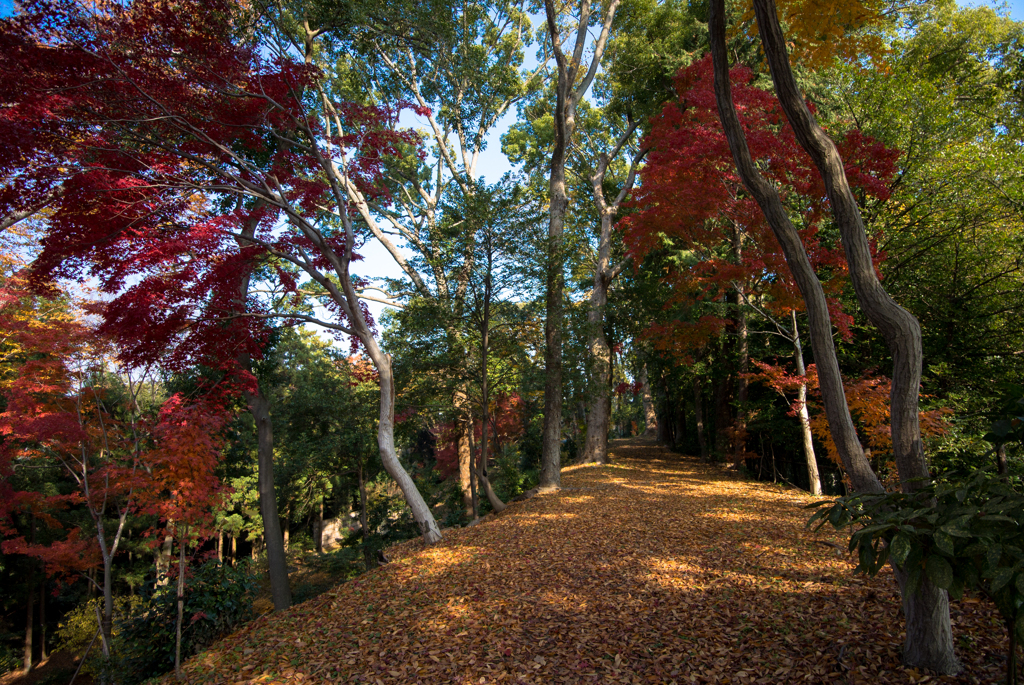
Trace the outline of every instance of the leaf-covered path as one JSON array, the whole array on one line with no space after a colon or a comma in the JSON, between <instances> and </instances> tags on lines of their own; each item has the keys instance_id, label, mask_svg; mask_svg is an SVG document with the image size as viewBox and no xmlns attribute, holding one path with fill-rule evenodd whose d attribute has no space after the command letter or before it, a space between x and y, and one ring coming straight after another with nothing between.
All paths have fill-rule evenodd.
<instances>
[{"instance_id":1,"label":"leaf-covered path","mask_svg":"<svg viewBox=\"0 0 1024 685\"><path fill-rule=\"evenodd\" d=\"M282 614L265 616L186 664L189 683L691 683L842 683L991 682L1000 678L1003 632L990 606L970 599L953 605L954 629L966 671L959 678L937 678L899 667L902 625L891 572L870 580L855 575L842 538L805 530L807 496L796 490L742 480L731 472L672 454L646 441L614 441L612 467L573 467L563 471L563 491L514 504L495 520L472 528L449 530L442 544L426 549L417 541L390 550L393 562Z\"/></svg>"}]
</instances>

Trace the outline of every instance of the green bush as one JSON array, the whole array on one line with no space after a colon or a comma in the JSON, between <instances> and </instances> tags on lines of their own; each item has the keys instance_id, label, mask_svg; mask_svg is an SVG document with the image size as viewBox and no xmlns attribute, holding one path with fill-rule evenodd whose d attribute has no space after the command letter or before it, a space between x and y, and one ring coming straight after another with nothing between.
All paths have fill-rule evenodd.
<instances>
[{"instance_id":1,"label":"green bush","mask_svg":"<svg viewBox=\"0 0 1024 685\"><path fill-rule=\"evenodd\" d=\"M22 665L21 652L15 648L9 645L0 643L0 675L21 668Z\"/></svg>"},{"instance_id":2,"label":"green bush","mask_svg":"<svg viewBox=\"0 0 1024 685\"><path fill-rule=\"evenodd\" d=\"M886 562L891 562L907 574L905 593L914 593L925 578L957 599L967 589L976 590L991 599L1002 616L1009 639L1007 683L1016 683L1016 646L1024 637L1024 485L1019 479L977 471L970 479L959 483L932 483L911 494L900 493L860 494L812 504L817 510L808 525L859 526L852 532L849 549L858 553L858 570L874 576Z\"/></svg>"},{"instance_id":3,"label":"green bush","mask_svg":"<svg viewBox=\"0 0 1024 685\"><path fill-rule=\"evenodd\" d=\"M248 564L240 563L236 568L211 561L193 569L187 579L182 630L181 659L195 654L253 617L252 602L256 589L256 579ZM118 623L114 644L114 664L118 682L128 685L165 673L173 668L175 652L177 611L176 583L172 581L166 585L157 587L142 608Z\"/></svg>"},{"instance_id":4,"label":"green bush","mask_svg":"<svg viewBox=\"0 0 1024 685\"><path fill-rule=\"evenodd\" d=\"M94 598L77 606L63 617L54 636L58 650L64 650L74 654L82 654L98 632L97 610L103 611L103 598ZM147 604L146 598L140 596L114 597L114 631L115 637L122 622L144 610ZM95 651L99 645L98 638L94 648Z\"/></svg>"}]
</instances>

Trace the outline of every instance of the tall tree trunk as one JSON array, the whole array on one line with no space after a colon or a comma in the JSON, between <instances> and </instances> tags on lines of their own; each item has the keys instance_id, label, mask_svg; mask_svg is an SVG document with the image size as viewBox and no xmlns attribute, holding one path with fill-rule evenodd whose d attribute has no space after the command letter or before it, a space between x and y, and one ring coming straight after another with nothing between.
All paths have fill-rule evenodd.
<instances>
[{"instance_id":1,"label":"tall tree trunk","mask_svg":"<svg viewBox=\"0 0 1024 685\"><path fill-rule=\"evenodd\" d=\"M878 279L861 213L846 178L844 165L833 142L820 127L807 105L792 73L786 46L773 0L754 0L760 35L778 98L797 139L813 160L824 182L834 220L840 231L851 280L862 311L884 336L893 359L890 405L890 421L893 451L903 491L909 493L927 484L930 476L923 450L919 422L919 394L923 357L920 324L914 316L891 299ZM955 655L951 633L947 592L931 585L926 578L918 592L904 595L904 612L907 618L907 638L904 647L904 662L909 666L930 668L944 674L959 672L961 666Z\"/></svg>"},{"instance_id":2,"label":"tall tree trunk","mask_svg":"<svg viewBox=\"0 0 1024 685\"><path fill-rule=\"evenodd\" d=\"M223 564L224 554L224 533L222 529L218 529L217 540L217 555L218 563Z\"/></svg>"},{"instance_id":3,"label":"tall tree trunk","mask_svg":"<svg viewBox=\"0 0 1024 685\"><path fill-rule=\"evenodd\" d=\"M40 644L41 651L40 658L42 662L48 659L47 644L46 604L46 576L44 575L41 580L40 585L39 608Z\"/></svg>"},{"instance_id":4,"label":"tall tree trunk","mask_svg":"<svg viewBox=\"0 0 1024 685\"><path fill-rule=\"evenodd\" d=\"M798 416L801 426L802 442L809 482L809 488L812 495L817 496L823 494L813 444L813 440L806 400L807 396L807 382L802 382L799 387L798 394ZM797 374L802 377L806 376L806 371L799 332L796 311L791 309L792 333L792 339L794 347L794 356Z\"/></svg>"},{"instance_id":5,"label":"tall tree trunk","mask_svg":"<svg viewBox=\"0 0 1024 685\"><path fill-rule=\"evenodd\" d=\"M33 642L35 613L34 608L35 589L34 578L34 572L30 571L28 575L28 584L26 618L24 640L23 663L22 673L26 674L30 673L34 665L33 658Z\"/></svg>"},{"instance_id":6,"label":"tall tree trunk","mask_svg":"<svg viewBox=\"0 0 1024 685\"><path fill-rule=\"evenodd\" d=\"M470 434L473 429L472 420L468 417L466 391L460 388L454 395L454 404L458 433L456 446L459 470L459 479L465 516L471 520L474 516L472 470L472 451L470 445Z\"/></svg>"},{"instance_id":7,"label":"tall tree trunk","mask_svg":"<svg viewBox=\"0 0 1024 685\"><path fill-rule=\"evenodd\" d=\"M736 338L737 372L735 376L736 400L736 416L733 433L733 462L738 465L745 459L745 444L747 417L748 383L746 375L749 371L749 338L745 300L745 288L738 282L735 286L735 308L734 322ZM740 222L733 222L732 248L734 261L738 264L742 262L743 254L743 232Z\"/></svg>"},{"instance_id":8,"label":"tall tree trunk","mask_svg":"<svg viewBox=\"0 0 1024 685\"><path fill-rule=\"evenodd\" d=\"M259 507L264 526L264 537L266 541L270 584L274 609L280 611L291 606L291 595L288 578L284 544L277 507L273 468L274 444L269 400L265 397L257 382L256 387L243 390L243 397L254 420L257 432L257 459ZM246 313L252 271L255 264L239 273L235 308L238 313ZM257 200L242 229L243 238L253 238L263 214L264 200ZM240 369L251 372L252 366L249 350L243 350L237 358ZM248 246L244 239L237 239L240 250Z\"/></svg>"},{"instance_id":9,"label":"tall tree trunk","mask_svg":"<svg viewBox=\"0 0 1024 685\"><path fill-rule=\"evenodd\" d=\"M997 474L1004 477L1008 475L1008 464L1005 443L998 443L996 447L997 467Z\"/></svg>"},{"instance_id":10,"label":"tall tree trunk","mask_svg":"<svg viewBox=\"0 0 1024 685\"><path fill-rule=\"evenodd\" d=\"M557 98L556 131L549 186L550 212L547 248L545 303L545 375L543 436L540 479L539 484L542 489L550 490L560 488L562 396L562 348L564 270L563 257L563 240L564 220L568 202L565 184L565 162L567 138L570 133L561 113L564 108L564 93L559 89Z\"/></svg>"},{"instance_id":11,"label":"tall tree trunk","mask_svg":"<svg viewBox=\"0 0 1024 685\"><path fill-rule=\"evenodd\" d=\"M545 370L545 402L540 484L542 490L558 489L560 485L561 452L562 364L561 340L563 320L564 258L563 237L565 217L568 204L565 177L566 156L576 125L576 107L594 80L603 55L619 0L611 0L602 17L600 34L592 44L592 53L587 70L580 79L583 53L588 40L592 11L590 0L582 0L573 53L569 56L563 54L559 12L553 0L545 0L545 13L557 74L555 90L554 134L549 177L549 220L546 271Z\"/></svg>"},{"instance_id":12,"label":"tall tree trunk","mask_svg":"<svg viewBox=\"0 0 1024 685\"><path fill-rule=\"evenodd\" d=\"M482 423L481 440L477 470L477 476L492 508L495 513L501 512L507 507L494 492L487 476L488 445L489 441L490 413L489 401L490 397L489 372L489 345L490 307L492 294L491 263L492 252L488 249L487 254L488 265L484 284L483 315L480 327L481 337L480 351L481 355L481 377Z\"/></svg>"},{"instance_id":13,"label":"tall tree trunk","mask_svg":"<svg viewBox=\"0 0 1024 685\"><path fill-rule=\"evenodd\" d=\"M647 366L645 363L641 368L639 379L641 386L642 403L645 421L645 428L644 435L649 437L655 435L658 429L658 421L651 390L648 374Z\"/></svg>"},{"instance_id":14,"label":"tall tree trunk","mask_svg":"<svg viewBox=\"0 0 1024 685\"><path fill-rule=\"evenodd\" d=\"M697 437L700 450L701 461L705 462L709 462L709 451L705 427L703 405L703 397L702 384L699 377L695 377L693 384L693 388Z\"/></svg>"},{"instance_id":15,"label":"tall tree trunk","mask_svg":"<svg viewBox=\"0 0 1024 685\"><path fill-rule=\"evenodd\" d=\"M921 337L916 319L889 299L877 278L859 210L846 181L843 164L834 145L817 124L794 80L774 1L753 0L760 36L778 97L799 142L811 156L823 178L835 221L841 233L852 282L863 311L885 336L894 360L890 409L894 455L905 492L927 483L928 472L919 435L918 399L921 365ZM784 251L807 307L822 393L833 438L856 491L879 493L882 489L863 452L852 425L839 374L825 298L799 238L774 188L758 172L750 156L731 97L725 41L724 0L711 0L709 22L715 73L715 89L720 115L740 176L763 210ZM903 648L906 665L929 668L948 675L961 669L953 651L947 595L925 579L917 593L903 593L907 640Z\"/></svg>"},{"instance_id":16,"label":"tall tree trunk","mask_svg":"<svg viewBox=\"0 0 1024 685\"><path fill-rule=\"evenodd\" d=\"M472 511L471 520L476 520L479 516L479 500L478 479L475 477L471 477L471 503ZM474 434L471 423L471 430L469 434L469 445L471 454L473 453L475 445ZM474 475L476 471L474 466L471 470ZM471 460L471 467L473 463Z\"/></svg>"},{"instance_id":17,"label":"tall tree trunk","mask_svg":"<svg viewBox=\"0 0 1024 685\"><path fill-rule=\"evenodd\" d=\"M277 505L274 480L273 453L274 449L273 428L269 408L269 402L258 387L255 392L245 391L243 396L256 423L257 435L258 494L261 517L264 525L264 539L266 546L272 600L276 611L284 610L291 606L291 594L288 577L285 547Z\"/></svg>"},{"instance_id":18,"label":"tall tree trunk","mask_svg":"<svg viewBox=\"0 0 1024 685\"><path fill-rule=\"evenodd\" d=\"M601 273L600 266L595 269L594 285L590 298L588 316L588 347L590 354L591 376L591 389L590 408L588 413L584 448L577 463L607 463L607 445L610 417L610 397L611 353L604 329L604 322L609 280Z\"/></svg>"}]
</instances>

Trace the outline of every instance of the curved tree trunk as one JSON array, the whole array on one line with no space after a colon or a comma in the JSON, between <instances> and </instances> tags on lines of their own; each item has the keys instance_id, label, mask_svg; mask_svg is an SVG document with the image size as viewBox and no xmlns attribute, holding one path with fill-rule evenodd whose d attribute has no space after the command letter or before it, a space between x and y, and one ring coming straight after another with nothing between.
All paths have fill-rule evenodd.
<instances>
[{"instance_id":1,"label":"curved tree trunk","mask_svg":"<svg viewBox=\"0 0 1024 685\"><path fill-rule=\"evenodd\" d=\"M818 370L819 382L830 430L845 469L856 491L881 493L883 489L865 456L850 415L844 392L832 335L832 327L824 292L805 250L800 237L774 187L760 175L751 157L741 125L732 100L725 40L725 17L724 0L712 0L710 4L709 25L714 71L714 86L720 119L741 179L760 207L779 242L807 309L812 343Z\"/></svg>"},{"instance_id":2,"label":"curved tree trunk","mask_svg":"<svg viewBox=\"0 0 1024 685\"><path fill-rule=\"evenodd\" d=\"M890 417L893 451L903 491L909 493L925 485L930 477L921 439L919 421L919 394L923 358L920 325L915 317L892 300L878 279L860 210L848 184L843 163L833 142L820 127L807 106L793 76L774 0L754 0L761 39L779 100L799 142L812 158L823 179L835 222L840 230L851 280L862 310L884 336L893 359L890 405ZM925 580L917 593L903 593L907 628L904 661L907 665L930 668L944 674L957 673L961 669L953 649L947 593Z\"/></svg>"},{"instance_id":3,"label":"curved tree trunk","mask_svg":"<svg viewBox=\"0 0 1024 685\"><path fill-rule=\"evenodd\" d=\"M922 356L920 330L916 319L891 300L878 281L859 209L846 181L843 165L835 146L818 125L806 105L793 76L773 0L753 0L759 31L778 97L799 142L814 161L824 181L834 217L842 235L850 275L862 309L885 337L894 360L890 413L894 455L904 491L910 491L927 482L928 474L919 433L918 398ZM712 0L709 23L715 64L715 87L720 115L741 177L758 202L781 243L808 310L821 387L832 433L844 463L856 491L880 492L881 488L852 429L830 334L825 344L822 313L828 321L823 295L800 241L773 187L760 176L752 162L731 99L724 35L724 0ZM904 660L907 665L930 668L944 674L959 672L960 666L953 649L947 594L926 580L915 594L902 593L907 626Z\"/></svg>"},{"instance_id":4,"label":"curved tree trunk","mask_svg":"<svg viewBox=\"0 0 1024 685\"><path fill-rule=\"evenodd\" d=\"M399 486L419 527L425 543L433 544L443 539L440 530L428 506L413 481L399 461L394 443L394 405L395 397L394 380L390 355L383 354L371 336L372 349L363 341L378 371L380 382L381 398L378 429L378 442L381 459L384 468Z\"/></svg>"}]
</instances>

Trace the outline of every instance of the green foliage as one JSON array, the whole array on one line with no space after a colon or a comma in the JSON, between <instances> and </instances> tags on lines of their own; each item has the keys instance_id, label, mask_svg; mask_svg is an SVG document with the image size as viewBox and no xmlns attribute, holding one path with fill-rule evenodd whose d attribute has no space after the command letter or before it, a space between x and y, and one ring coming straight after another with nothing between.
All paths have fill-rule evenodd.
<instances>
[{"instance_id":1,"label":"green foliage","mask_svg":"<svg viewBox=\"0 0 1024 685\"><path fill-rule=\"evenodd\" d=\"M21 668L22 664L22 653L10 645L4 643L0 643L0 674L6 673Z\"/></svg>"},{"instance_id":2,"label":"green foliage","mask_svg":"<svg viewBox=\"0 0 1024 685\"><path fill-rule=\"evenodd\" d=\"M925 578L957 599L968 589L980 591L994 602L1011 634L1011 652L1017 639L1024 638L1024 516L1024 486L1020 479L1001 477L979 470L966 483L933 483L913 493L860 494L812 504L808 508L818 508L808 523L818 529L827 523L835 527L861 526L851 534L849 550L858 554L858 571L874 575L889 561L906 573L907 581L903 593L915 593Z\"/></svg>"},{"instance_id":3,"label":"green foliage","mask_svg":"<svg viewBox=\"0 0 1024 685\"><path fill-rule=\"evenodd\" d=\"M256 577L249 565L244 562L235 567L211 561L193 569L187 581L182 632L182 657L191 656L253 617L252 601L256 588ZM147 600L132 603L131 612L118 619L113 648L119 682L126 684L137 683L170 670L174 668L175 630L177 611L176 583L172 581L166 585L158 587Z\"/></svg>"}]
</instances>

